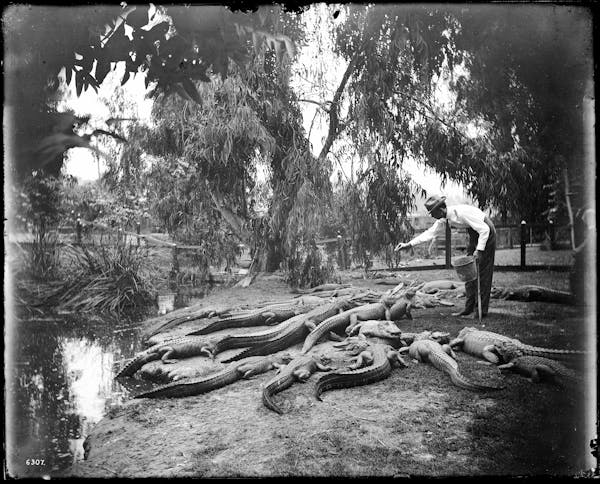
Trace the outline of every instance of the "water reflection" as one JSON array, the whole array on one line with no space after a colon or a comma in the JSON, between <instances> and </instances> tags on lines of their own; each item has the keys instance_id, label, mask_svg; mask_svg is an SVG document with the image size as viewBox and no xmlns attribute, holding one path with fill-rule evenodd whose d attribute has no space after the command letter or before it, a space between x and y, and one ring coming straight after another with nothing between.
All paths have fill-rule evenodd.
<instances>
[{"instance_id":1,"label":"water reflection","mask_svg":"<svg viewBox=\"0 0 600 484\"><path fill-rule=\"evenodd\" d=\"M6 364L6 393L7 413L6 420L7 463L10 475L20 477L49 475L57 476L84 456L83 442L93 426L102 418L111 407L122 404L129 397L129 390L113 380L114 366L141 349L136 325L115 327L115 322L99 321L94 322L60 321L56 323L22 323L14 333L12 360Z\"/></svg>"},{"instance_id":2,"label":"water reflection","mask_svg":"<svg viewBox=\"0 0 600 484\"><path fill-rule=\"evenodd\" d=\"M139 336L139 324L108 319L73 317L63 320L44 319L18 322L18 328L12 326L4 340L8 349L5 353L6 411L5 422L8 473L14 477L61 476L74 462L84 458L84 442L93 427L108 411L129 399L131 394L150 389L152 383L131 379L121 382L113 380L114 375L124 362L143 348ZM205 291L194 288L191 294L177 287L176 292L168 292L161 299L161 311L168 312L186 305Z\"/></svg>"}]
</instances>

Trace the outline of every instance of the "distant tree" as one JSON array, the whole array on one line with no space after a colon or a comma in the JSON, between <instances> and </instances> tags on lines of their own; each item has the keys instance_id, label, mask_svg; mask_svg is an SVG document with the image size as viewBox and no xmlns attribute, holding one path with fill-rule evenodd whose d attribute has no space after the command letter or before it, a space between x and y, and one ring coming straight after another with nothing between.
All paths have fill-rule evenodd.
<instances>
[{"instance_id":1,"label":"distant tree","mask_svg":"<svg viewBox=\"0 0 600 484\"><path fill-rule=\"evenodd\" d=\"M35 170L57 175L62 165L64 151L75 146L89 146L89 139L83 138L75 128L80 121L57 112L52 102L60 85L59 75L63 69L67 84L74 78L78 95L90 87L96 90L117 62L125 62L126 68L122 83L138 73L145 76L146 84L155 83L155 93L175 93L200 102L193 80L208 82L210 72L226 77L230 59L243 65L252 47L260 49L264 46L275 49L279 56L294 49L288 37L261 29L276 8L261 9L258 15L250 15L220 6L191 7L187 6L125 6L61 7L14 5L4 11L3 22L6 53L5 70L7 117L12 127L7 140L14 162L11 166L13 176L18 180Z\"/></svg>"},{"instance_id":2,"label":"distant tree","mask_svg":"<svg viewBox=\"0 0 600 484\"><path fill-rule=\"evenodd\" d=\"M570 192L581 192L577 185L581 179L582 121L581 107L586 84L591 81L591 27L589 13L585 8L566 8L547 5L485 5L457 6L399 5L354 5L329 8L342 10L335 33L335 53L345 60L345 71L329 99L308 100L318 104L328 120L328 131L319 159L327 158L339 137L347 136L357 147L358 158L385 148L395 151L399 165L408 157L413 157L436 170L444 179L461 182L482 207L493 206L503 214L534 221L541 221L556 202L547 200L553 185L568 167ZM449 110L440 107L432 87L444 76L448 76L456 100ZM566 200L564 187L561 199Z\"/></svg>"}]
</instances>

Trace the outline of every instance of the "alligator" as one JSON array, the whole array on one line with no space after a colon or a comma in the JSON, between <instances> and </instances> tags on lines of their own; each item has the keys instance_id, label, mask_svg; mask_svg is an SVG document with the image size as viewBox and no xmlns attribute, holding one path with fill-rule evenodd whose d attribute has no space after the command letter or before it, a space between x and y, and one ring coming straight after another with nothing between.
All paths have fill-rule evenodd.
<instances>
[{"instance_id":1,"label":"alligator","mask_svg":"<svg viewBox=\"0 0 600 484\"><path fill-rule=\"evenodd\" d=\"M535 285L524 285L513 288L493 288L491 292L491 297L496 298L529 302L536 301L567 304L571 305L574 304L574 299L572 294L568 292L557 290Z\"/></svg>"},{"instance_id":2,"label":"alligator","mask_svg":"<svg viewBox=\"0 0 600 484\"><path fill-rule=\"evenodd\" d=\"M387 339L399 339L403 333L393 321L385 320L366 320L359 322L353 326L346 329L347 336L362 335L366 337L375 337Z\"/></svg>"},{"instance_id":3,"label":"alligator","mask_svg":"<svg viewBox=\"0 0 600 484\"><path fill-rule=\"evenodd\" d=\"M148 320L144 324L146 328L143 332L143 336L147 338L152 336L181 324L207 318L217 316L221 317L229 314L231 310L230 308L207 307L203 308L186 308L181 310L180 316L163 321L165 316L162 316Z\"/></svg>"},{"instance_id":4,"label":"alligator","mask_svg":"<svg viewBox=\"0 0 600 484\"><path fill-rule=\"evenodd\" d=\"M347 310L337 315L328 318L311 331L306 338L301 353L305 354L316 344L319 339L334 330L342 330L349 326L352 327L359 321L374 319L397 320L406 314L407 305L404 300L391 305L389 300L382 300L380 302L368 304Z\"/></svg>"},{"instance_id":5,"label":"alligator","mask_svg":"<svg viewBox=\"0 0 600 484\"><path fill-rule=\"evenodd\" d=\"M208 339L204 337L190 336L184 336L168 340L163 343L155 345L139 353L126 364L117 374L115 378L134 375L142 366L151 361L160 359L165 363L172 363L176 361L173 357L183 358L205 354L210 357L210 349L214 343L213 339Z\"/></svg>"},{"instance_id":6,"label":"alligator","mask_svg":"<svg viewBox=\"0 0 600 484\"><path fill-rule=\"evenodd\" d=\"M202 394L230 384L242 378L250 378L251 376L263 373L287 363L293 359L289 354L282 354L280 355L270 355L266 357L260 357L250 358L246 360L229 365L221 371L197 378L190 378L167 384L139 394L134 396L134 398L165 398L182 397Z\"/></svg>"},{"instance_id":7,"label":"alligator","mask_svg":"<svg viewBox=\"0 0 600 484\"><path fill-rule=\"evenodd\" d=\"M571 386L583 390L585 387L585 382L583 377L573 370L566 367L559 362L552 359L538 356L518 356L511 359L509 363L504 364L497 366L501 371L506 370L510 370L525 376L535 383L546 381L563 386Z\"/></svg>"},{"instance_id":8,"label":"alligator","mask_svg":"<svg viewBox=\"0 0 600 484\"><path fill-rule=\"evenodd\" d=\"M288 323L285 328L274 337L263 343L252 347L224 361L229 362L234 361L251 356L271 354L294 345L302 341L310 331L327 319L351 307L354 303L347 299L341 299L325 305L320 305L309 312L290 319L285 323Z\"/></svg>"},{"instance_id":9,"label":"alligator","mask_svg":"<svg viewBox=\"0 0 600 484\"><path fill-rule=\"evenodd\" d=\"M570 361L588 353L586 351L545 348L538 347L520 344L517 339L514 341L502 341L494 343L494 350L500 357L504 363L508 363L517 357L526 356L537 356L557 360Z\"/></svg>"},{"instance_id":10,"label":"alligator","mask_svg":"<svg viewBox=\"0 0 600 484\"><path fill-rule=\"evenodd\" d=\"M425 330L418 333L407 332L403 332L401 336L401 341L404 346L408 346L416 340L425 339L429 339L437 342L442 345L450 342L450 334L446 332Z\"/></svg>"},{"instance_id":11,"label":"alligator","mask_svg":"<svg viewBox=\"0 0 600 484\"><path fill-rule=\"evenodd\" d=\"M265 385L262 392L262 400L264 405L277 413L282 414L282 410L275 404L272 398L274 394L278 393L290 387L295 380L305 382L315 371L331 371L333 368L324 365L325 357L320 357L321 361L319 361L317 356L311 354L299 356L295 358L285 366L279 369L278 374L268 382Z\"/></svg>"},{"instance_id":12,"label":"alligator","mask_svg":"<svg viewBox=\"0 0 600 484\"><path fill-rule=\"evenodd\" d=\"M345 388L370 384L384 379L388 377L392 370L392 362L397 362L406 368L407 364L391 346L377 343L368 343L366 348L359 345L358 349L362 351L358 354L355 365L349 366L347 370L336 370L321 377L317 382L315 386L315 397L322 402L321 394L330 389Z\"/></svg>"},{"instance_id":13,"label":"alligator","mask_svg":"<svg viewBox=\"0 0 600 484\"><path fill-rule=\"evenodd\" d=\"M435 280L428 282L424 283L420 288L419 286L419 291L428 294L433 294L442 291L461 289L464 290L465 283L451 280Z\"/></svg>"},{"instance_id":14,"label":"alligator","mask_svg":"<svg viewBox=\"0 0 600 484\"><path fill-rule=\"evenodd\" d=\"M448 344L441 345L436 341L419 337L407 348L401 348L399 351L403 353L407 352L410 357L420 362L429 362L437 369L449 375L452 382L458 387L474 391L499 390L501 387L496 387L478 384L470 381L460 373L455 357L454 353Z\"/></svg>"},{"instance_id":15,"label":"alligator","mask_svg":"<svg viewBox=\"0 0 600 484\"><path fill-rule=\"evenodd\" d=\"M295 304L283 303L281 304L275 304L244 313L217 320L198 330L188 333L191 335L202 335L213 332L234 327L247 327L276 324L299 314L308 312L316 306L316 303L304 304L293 303Z\"/></svg>"},{"instance_id":16,"label":"alligator","mask_svg":"<svg viewBox=\"0 0 600 484\"><path fill-rule=\"evenodd\" d=\"M501 357L496 346L502 343L512 343L523 355L543 356L558 359L563 359L578 355L585 354L585 352L572 350L565 350L537 347L526 344L514 338L499 334L487 331L479 330L473 327L465 327L459 333L457 338L453 339L450 343L450 348L460 347L462 351L476 357L484 359L491 363L496 364L501 363Z\"/></svg>"},{"instance_id":17,"label":"alligator","mask_svg":"<svg viewBox=\"0 0 600 484\"><path fill-rule=\"evenodd\" d=\"M364 331L366 332L359 332L357 336L350 336L338 343L333 344L334 347L346 347L350 345L356 345L360 342L377 343L391 346L395 348L399 346L409 346L415 339L431 339L441 344L447 344L450 340L450 334L446 332L434 331L423 331L418 333L410 332L400 332L400 334L391 338L382 335L378 335L374 332Z\"/></svg>"},{"instance_id":18,"label":"alligator","mask_svg":"<svg viewBox=\"0 0 600 484\"><path fill-rule=\"evenodd\" d=\"M296 292L300 294L311 294L319 292L334 291L340 289L344 289L352 287L350 284L346 284L326 283L306 290L302 289L296 289Z\"/></svg>"}]
</instances>

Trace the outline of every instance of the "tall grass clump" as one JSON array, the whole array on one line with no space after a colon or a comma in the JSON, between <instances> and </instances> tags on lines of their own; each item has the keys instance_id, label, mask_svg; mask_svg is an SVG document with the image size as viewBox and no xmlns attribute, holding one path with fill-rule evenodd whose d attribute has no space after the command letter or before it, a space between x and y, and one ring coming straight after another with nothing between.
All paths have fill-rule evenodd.
<instances>
[{"instance_id":1,"label":"tall grass clump","mask_svg":"<svg viewBox=\"0 0 600 484\"><path fill-rule=\"evenodd\" d=\"M152 303L155 290L152 282L153 278L147 267L147 252L145 248L123 243L109 244L102 243L95 245L66 245L63 250L70 269L64 283L54 294L54 303L60 309L68 311L87 312L131 313L145 308Z\"/></svg>"}]
</instances>

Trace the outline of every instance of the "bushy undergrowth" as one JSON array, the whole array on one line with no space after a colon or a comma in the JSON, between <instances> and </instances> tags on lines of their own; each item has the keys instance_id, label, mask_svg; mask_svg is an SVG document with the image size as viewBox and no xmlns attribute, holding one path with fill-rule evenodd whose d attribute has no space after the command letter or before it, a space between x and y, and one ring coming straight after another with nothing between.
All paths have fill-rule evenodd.
<instances>
[{"instance_id":1,"label":"bushy undergrowth","mask_svg":"<svg viewBox=\"0 0 600 484\"><path fill-rule=\"evenodd\" d=\"M324 261L318 248L313 245L308 251L304 259L299 253L295 257L290 259L287 274L287 281L293 288L311 288L329 282L339 282L339 276L331 260L328 258Z\"/></svg>"},{"instance_id":2,"label":"bushy undergrowth","mask_svg":"<svg viewBox=\"0 0 600 484\"><path fill-rule=\"evenodd\" d=\"M47 298L48 302L63 310L85 312L93 311L97 312L128 313L142 308L152 303L154 290L152 282L153 278L146 266L147 255L145 249L129 244L101 244L92 246L64 245L65 262L69 269L65 281Z\"/></svg>"}]
</instances>

